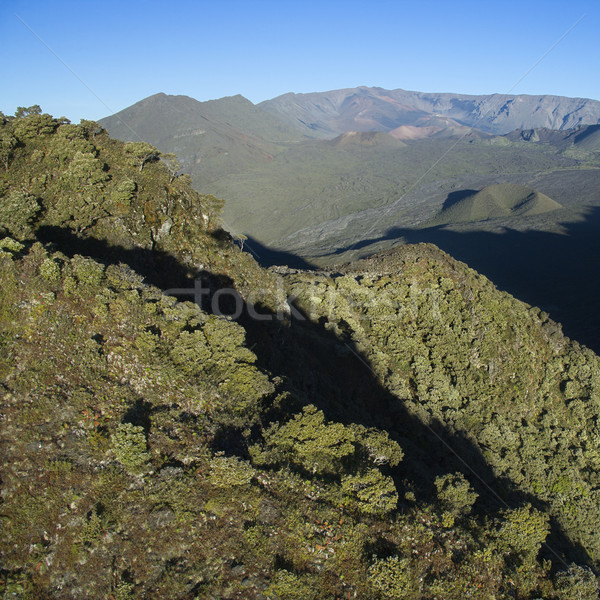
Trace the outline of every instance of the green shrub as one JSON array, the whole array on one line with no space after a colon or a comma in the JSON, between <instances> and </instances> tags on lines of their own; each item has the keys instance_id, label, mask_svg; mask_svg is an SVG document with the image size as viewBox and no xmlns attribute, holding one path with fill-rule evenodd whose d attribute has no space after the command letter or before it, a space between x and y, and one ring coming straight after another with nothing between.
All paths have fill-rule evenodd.
<instances>
[{"instance_id":1,"label":"green shrub","mask_svg":"<svg viewBox=\"0 0 600 600\"><path fill-rule=\"evenodd\" d=\"M435 483L437 490L437 496L441 504L443 509L455 515L468 514L479 495L473 490L468 482L461 473L454 473L436 478Z\"/></svg>"},{"instance_id":2,"label":"green shrub","mask_svg":"<svg viewBox=\"0 0 600 600\"><path fill-rule=\"evenodd\" d=\"M61 272L59 264L51 258L46 258L41 264L39 268L40 274L46 280L51 283L55 283L60 280Z\"/></svg>"},{"instance_id":3,"label":"green shrub","mask_svg":"<svg viewBox=\"0 0 600 600\"><path fill-rule=\"evenodd\" d=\"M209 479L212 484L218 487L242 486L250 483L256 472L247 462L235 457L228 457L221 455L216 455L210 462L210 468Z\"/></svg>"},{"instance_id":4,"label":"green shrub","mask_svg":"<svg viewBox=\"0 0 600 600\"><path fill-rule=\"evenodd\" d=\"M550 531L549 520L549 515L535 509L528 504L517 509L506 511L497 536L499 549L505 552L515 552L535 557Z\"/></svg>"},{"instance_id":5,"label":"green shrub","mask_svg":"<svg viewBox=\"0 0 600 600\"><path fill-rule=\"evenodd\" d=\"M120 582L115 589L114 600L133 600L134 596L135 585L132 583L124 582Z\"/></svg>"},{"instance_id":6,"label":"green shrub","mask_svg":"<svg viewBox=\"0 0 600 600\"><path fill-rule=\"evenodd\" d=\"M369 569L368 580L371 585L381 596L387 600L401 600L407 598L414 598L420 586L410 569L410 561L407 559L402 559L397 556L392 556L388 558L376 560Z\"/></svg>"},{"instance_id":7,"label":"green shrub","mask_svg":"<svg viewBox=\"0 0 600 600\"><path fill-rule=\"evenodd\" d=\"M14 191L7 196L0 198L0 228L4 229L18 239L24 239L30 235L32 231L32 225L42 208L35 196L23 191Z\"/></svg>"},{"instance_id":8,"label":"green shrub","mask_svg":"<svg viewBox=\"0 0 600 600\"><path fill-rule=\"evenodd\" d=\"M157 161L160 155L159 151L154 147L146 142L127 142L124 147L124 151L128 159L132 165L137 167L140 172L142 171L146 163Z\"/></svg>"},{"instance_id":9,"label":"green shrub","mask_svg":"<svg viewBox=\"0 0 600 600\"><path fill-rule=\"evenodd\" d=\"M388 432L373 428L369 428L359 425L354 424L349 427L355 432L358 441L364 450L368 461L378 466L388 465L394 467L400 463L404 455L402 449L396 441L390 439Z\"/></svg>"},{"instance_id":10,"label":"green shrub","mask_svg":"<svg viewBox=\"0 0 600 600\"><path fill-rule=\"evenodd\" d=\"M398 494L393 481L390 477L384 476L378 469L372 468L365 472L354 475L347 475L342 478L342 490L346 498L346 504L357 508L361 511L367 514L380 516L390 512L395 509L398 501Z\"/></svg>"},{"instance_id":11,"label":"green shrub","mask_svg":"<svg viewBox=\"0 0 600 600\"><path fill-rule=\"evenodd\" d=\"M308 578L304 578L286 570L281 569L276 572L270 585L265 592L268 598L272 598L273 593L281 600L312 600L318 595L314 585Z\"/></svg>"},{"instance_id":12,"label":"green shrub","mask_svg":"<svg viewBox=\"0 0 600 600\"><path fill-rule=\"evenodd\" d=\"M123 264L119 264L117 265L111 265L107 266L105 274L108 282L110 286L117 290L135 289L140 288L143 284L143 277L128 266Z\"/></svg>"},{"instance_id":13,"label":"green shrub","mask_svg":"<svg viewBox=\"0 0 600 600\"><path fill-rule=\"evenodd\" d=\"M77 282L75 278L69 275L68 275L63 278L63 291L66 296L74 296L77 292Z\"/></svg>"},{"instance_id":14,"label":"green shrub","mask_svg":"<svg viewBox=\"0 0 600 600\"><path fill-rule=\"evenodd\" d=\"M129 206L131 200L137 188L136 182L130 179L125 179L117 186L116 190L112 191L111 198L112 202L117 205Z\"/></svg>"},{"instance_id":15,"label":"green shrub","mask_svg":"<svg viewBox=\"0 0 600 600\"><path fill-rule=\"evenodd\" d=\"M29 107L26 111L32 111L26 114L20 115L16 114L17 118L14 123L14 131L16 136L21 140L26 140L40 136L44 136L52 134L58 126L58 122L53 119L48 113L41 114L41 108L39 113L30 110L37 107Z\"/></svg>"},{"instance_id":16,"label":"green shrub","mask_svg":"<svg viewBox=\"0 0 600 600\"><path fill-rule=\"evenodd\" d=\"M597 579L589 569L573 564L568 570L557 573L555 580L555 585L559 600L597 600L599 587Z\"/></svg>"},{"instance_id":17,"label":"green shrub","mask_svg":"<svg viewBox=\"0 0 600 600\"><path fill-rule=\"evenodd\" d=\"M79 255L75 255L71 262L73 269L79 283L87 287L98 287L102 281L104 270L103 265L91 259Z\"/></svg>"},{"instance_id":18,"label":"green shrub","mask_svg":"<svg viewBox=\"0 0 600 600\"><path fill-rule=\"evenodd\" d=\"M111 448L118 462L124 466L126 470L133 474L139 474L147 463L149 459L149 455L147 451L147 443L143 427L134 425L130 423L124 423L118 425L116 430L111 439Z\"/></svg>"},{"instance_id":19,"label":"green shrub","mask_svg":"<svg viewBox=\"0 0 600 600\"><path fill-rule=\"evenodd\" d=\"M22 251L25 247L23 244L9 237L6 237L0 240L0 255L4 254L11 255L16 254Z\"/></svg>"},{"instance_id":20,"label":"green shrub","mask_svg":"<svg viewBox=\"0 0 600 600\"><path fill-rule=\"evenodd\" d=\"M355 435L353 431L340 423L326 423L324 414L313 405L309 405L303 409L302 413L296 415L289 421L282 425L275 425L265 432L265 440L271 451L270 455L275 462L287 462L301 467L313 474L327 474L334 475L344 471L342 461L355 453Z\"/></svg>"}]
</instances>

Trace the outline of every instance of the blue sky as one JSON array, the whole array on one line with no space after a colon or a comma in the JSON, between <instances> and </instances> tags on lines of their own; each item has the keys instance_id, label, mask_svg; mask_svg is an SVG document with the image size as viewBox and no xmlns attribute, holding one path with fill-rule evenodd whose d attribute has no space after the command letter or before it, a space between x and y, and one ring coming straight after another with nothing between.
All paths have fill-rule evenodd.
<instances>
[{"instance_id":1,"label":"blue sky","mask_svg":"<svg viewBox=\"0 0 600 600\"><path fill-rule=\"evenodd\" d=\"M288 92L322 91L361 85L435 92L552 94L600 99L600 4L599 0L543 1L422 1L322 2L285 0L144 2L136 1L23 1L3 0L0 6L0 54L3 66L0 76L0 110L11 115L18 106L40 104L45 111L78 122L80 118L98 119L155 93L185 94L202 101L240 93L255 103ZM529 70L554 46L536 67Z\"/></svg>"}]
</instances>

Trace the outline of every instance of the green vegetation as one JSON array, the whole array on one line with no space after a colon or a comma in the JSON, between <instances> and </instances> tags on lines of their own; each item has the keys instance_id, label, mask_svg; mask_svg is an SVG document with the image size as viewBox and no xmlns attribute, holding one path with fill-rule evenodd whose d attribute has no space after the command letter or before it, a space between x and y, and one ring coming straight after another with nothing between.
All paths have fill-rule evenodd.
<instances>
[{"instance_id":1,"label":"green vegetation","mask_svg":"<svg viewBox=\"0 0 600 600\"><path fill-rule=\"evenodd\" d=\"M293 145L274 156L273 160L244 172L226 175L213 182L203 181L201 173L192 174L195 186L227 199L224 215L227 224L235 230L248 234L262 242L277 245L281 239L301 229L352 214L361 210L386 207L406 193L436 182L446 182L469 175L495 176L506 173L537 173L559 168L573 167L578 164L573 158L565 158L552 147L512 143L505 147L491 145L485 141L423 139L411 141L400 147L378 144L333 145L329 142L307 142ZM381 229L397 224L398 215L393 213L388 224L384 211ZM343 232L345 236L338 244L339 248L350 241L349 232ZM305 256L304 247L297 250Z\"/></svg>"},{"instance_id":2,"label":"green vegetation","mask_svg":"<svg viewBox=\"0 0 600 600\"><path fill-rule=\"evenodd\" d=\"M461 199L450 206L443 208L439 215L421 225L422 227L467 222L473 222L502 217L526 216L542 214L562 208L560 204L545 195L525 186L510 184L494 184L486 187L480 191Z\"/></svg>"},{"instance_id":3,"label":"green vegetation","mask_svg":"<svg viewBox=\"0 0 600 600\"><path fill-rule=\"evenodd\" d=\"M291 276L300 307L315 320L327 319L330 329L362 352L382 385L393 393L410 413L426 423L442 422L449 430L469 439L497 476L511 481L513 485L544 502L565 532L584 547L596 561L600 556L600 539L596 532L598 513L596 416L600 406L600 361L591 351L563 339L559 328L542 313L496 291L490 282L440 253L434 246L416 246L356 264L335 278L307 274ZM474 501L465 482L447 477L436 481L439 499L446 510L459 513ZM501 498L507 490L496 490Z\"/></svg>"},{"instance_id":4,"label":"green vegetation","mask_svg":"<svg viewBox=\"0 0 600 600\"><path fill-rule=\"evenodd\" d=\"M492 136L479 130L470 130L465 124L502 134L529 122L554 122L558 128L576 122L582 103L597 112L597 102L563 99L552 109L548 107L558 99L522 97L515 104L509 96L461 97L458 104L449 105L437 95L414 97L412 92L360 88L320 94L288 95L256 105L239 96L202 103L187 97L157 94L101 121L112 135L127 142L135 139L132 131L164 152L175 153L197 189L226 199L223 217L228 229L284 251L293 251L322 265L327 256L370 233L378 234L405 222L410 228L432 217L443 204L434 198L443 188L449 192L472 185L463 179L479 177L477 190L491 184L511 182L537 188L539 175L562 169L598 167L597 126L583 126L563 131L533 129ZM425 139L396 140L406 127L425 134ZM512 216L537 215L539 199ZM392 204L407 194L411 198L404 210L387 210ZM372 233L362 210L374 213L378 229ZM543 192L557 201L552 188ZM420 110L407 112L405 102ZM304 230L325 223L315 231Z\"/></svg>"},{"instance_id":5,"label":"green vegetation","mask_svg":"<svg viewBox=\"0 0 600 600\"><path fill-rule=\"evenodd\" d=\"M117 426L111 440L112 448L118 462L126 468L130 472L134 474L142 469L144 465L148 462L149 456L146 450L146 440L143 427L133 425L130 423L122 423Z\"/></svg>"},{"instance_id":6,"label":"green vegetation","mask_svg":"<svg viewBox=\"0 0 600 600\"><path fill-rule=\"evenodd\" d=\"M16 140L0 183L0 371L1 419L0 590L5 598L40 599L236 598L263 600L361 598L595 599L599 564L600 361L593 353L567 340L545 314L497 291L488 281L430 245L412 246L336 272L291 272L282 277L263 270L219 228L218 200L194 192L184 176L175 176L158 151L132 152L93 123L69 124L31 108L1 122L0 133ZM250 309L236 321L211 312L216 292L231 287L265 317L282 314L286 319L252 320ZM197 305L182 293L199 273L208 281L209 296ZM307 318L291 317L285 303L288 291ZM176 286L180 299L166 293Z\"/></svg>"}]
</instances>

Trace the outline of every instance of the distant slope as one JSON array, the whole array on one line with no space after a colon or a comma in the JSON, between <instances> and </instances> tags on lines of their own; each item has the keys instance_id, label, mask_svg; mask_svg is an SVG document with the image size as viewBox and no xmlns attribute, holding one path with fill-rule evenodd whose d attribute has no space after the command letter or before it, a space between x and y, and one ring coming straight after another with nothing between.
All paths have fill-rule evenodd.
<instances>
[{"instance_id":1,"label":"distant slope","mask_svg":"<svg viewBox=\"0 0 600 600\"><path fill-rule=\"evenodd\" d=\"M551 145L561 150L565 150L572 147L580 150L591 151L591 152L600 151L600 125L581 125L573 128L561 130L554 130L546 128L538 128L512 131L504 136L509 140L513 142L530 142Z\"/></svg>"},{"instance_id":2,"label":"distant slope","mask_svg":"<svg viewBox=\"0 0 600 600\"><path fill-rule=\"evenodd\" d=\"M352 130L372 130L389 131L403 125L414 125L421 118L432 115L452 118L463 125L498 134L507 133L515 129L521 129L545 127L553 129L571 128L581 124L596 124L600 122L600 102L595 100L544 95L540 96L495 94L478 96L447 93L426 93L401 90L387 90L380 88L359 87L319 93L303 94L288 94L260 103L259 107L285 121L306 135L317 137L326 137Z\"/></svg>"},{"instance_id":3,"label":"distant slope","mask_svg":"<svg viewBox=\"0 0 600 600\"><path fill-rule=\"evenodd\" d=\"M196 189L213 193L227 200L225 215L228 224L267 243L294 232L293 228L309 226L362 209L391 203L424 174L420 169L432 165L443 150L432 145L424 155L423 148L411 148L411 157L394 155L402 149L400 142L434 141L443 145L446 139L460 139L466 142L493 145L462 164L456 149L435 169L443 179L470 171L495 173L507 168L512 172L522 171L526 162L529 170L570 165L561 160L530 161L521 156L513 167L497 156L496 147L522 141L548 141L549 150L582 149L567 158L582 159L600 141L580 123L600 122L600 101L546 96L469 96L453 94L430 94L365 87L311 94L289 94L255 105L240 95L201 103L186 96L157 94L99 122L115 137L125 140L141 138L164 152L175 152L182 164L182 171L190 174ZM335 140L323 148L308 138ZM489 139L494 132L512 130L511 135ZM547 128L561 129L572 125L578 127L564 132Z\"/></svg>"},{"instance_id":4,"label":"distant slope","mask_svg":"<svg viewBox=\"0 0 600 600\"><path fill-rule=\"evenodd\" d=\"M438 215L426 223L427 226L474 222L503 217L520 216L527 216L541 214L562 208L559 203L527 186L506 183L490 185L480 191L464 197L448 206L444 206Z\"/></svg>"},{"instance_id":5,"label":"distant slope","mask_svg":"<svg viewBox=\"0 0 600 600\"><path fill-rule=\"evenodd\" d=\"M173 96L160 93L145 99L111 116L102 119L100 123L114 137L126 141L144 140L154 145L162 151L175 153L182 163L183 170L192 176L197 186L201 186L222 176L241 171L268 161L279 151L276 144L299 139L299 134L276 118L255 107L251 102L239 95L205 102L200 102L186 96Z\"/></svg>"},{"instance_id":6,"label":"distant slope","mask_svg":"<svg viewBox=\"0 0 600 600\"><path fill-rule=\"evenodd\" d=\"M329 142L331 145L339 147L386 147L395 148L405 146L399 137L382 132L377 132L373 131L363 132L350 131L335 138Z\"/></svg>"},{"instance_id":7,"label":"distant slope","mask_svg":"<svg viewBox=\"0 0 600 600\"><path fill-rule=\"evenodd\" d=\"M600 125L593 125L595 126L590 126L577 133L575 137L574 144L578 147L589 151L598 152L600 151Z\"/></svg>"},{"instance_id":8,"label":"distant slope","mask_svg":"<svg viewBox=\"0 0 600 600\"><path fill-rule=\"evenodd\" d=\"M305 257L326 254L352 243L370 229L371 219L365 219L361 212L374 210L373 219L380 227L389 228L401 222L406 226L413 226L434 216L444 201L434 204L427 200L405 205L403 198L406 193L439 181L434 190L465 189L446 187L449 180L482 174L494 179L503 173L538 173L553 169L576 166L576 161L563 156L552 148L538 144L494 145L485 140L429 137L424 139L404 140L404 146L384 145L383 140L394 141L390 134L378 133L379 144L366 143L364 136L346 134L333 141L318 140L296 144L275 156L272 161L245 173L233 174L210 184L202 190L225 199L224 220L233 231L245 233L261 242L281 250L293 251ZM347 218L355 212L352 226L337 222L331 233L335 239L327 243L328 250L315 252L313 244L325 241L321 234L307 228L318 227L327 221ZM482 184L468 189L478 190L492 183L503 182L486 179ZM403 204L400 213L391 207L397 202Z\"/></svg>"}]
</instances>

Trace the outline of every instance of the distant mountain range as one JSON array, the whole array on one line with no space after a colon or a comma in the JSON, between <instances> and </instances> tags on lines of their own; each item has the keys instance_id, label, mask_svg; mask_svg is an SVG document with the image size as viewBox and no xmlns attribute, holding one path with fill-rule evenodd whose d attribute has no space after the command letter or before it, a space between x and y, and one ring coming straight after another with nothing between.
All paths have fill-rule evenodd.
<instances>
[{"instance_id":1,"label":"distant mountain range","mask_svg":"<svg viewBox=\"0 0 600 600\"><path fill-rule=\"evenodd\" d=\"M504 134L516 129L542 128L567 129L583 124L596 124L600 122L600 102L595 100L544 95L539 96L498 94L486 95L466 95L447 93L426 93L401 90L387 90L380 88L360 87L319 93L301 94L290 93L261 103L257 106L312 137L329 137L352 130L363 131L370 130L391 131L403 126L428 126L428 120L444 118L453 120L453 126L472 127L492 134Z\"/></svg>"},{"instance_id":2,"label":"distant mountain range","mask_svg":"<svg viewBox=\"0 0 600 600\"><path fill-rule=\"evenodd\" d=\"M257 242L319 260L361 240L364 230L382 237L389 227L423 227L429 224L455 222L458 207L443 215L438 213L447 196L464 191L475 193L488 185L503 184L538 186L553 200L558 193L564 206L597 204L596 189L582 173L568 173L568 198L561 192L563 184L552 177L548 187L542 174L581 166L597 166L600 147L600 101L554 96L436 94L360 87L312 94L287 94L255 105L241 95L203 102L185 96L153 95L100 122L113 136L126 141L143 139L164 152L175 153L197 189L225 199L224 222L232 232L249 234ZM552 219L565 216L558 210ZM521 218L531 213L520 211Z\"/></svg>"},{"instance_id":3,"label":"distant mountain range","mask_svg":"<svg viewBox=\"0 0 600 600\"><path fill-rule=\"evenodd\" d=\"M499 94L475 96L445 93L437 94L363 87L308 94L289 93L256 105L240 95L202 102L186 96L173 96L160 93L149 97L99 122L115 137L128 141L139 139L150 142L164 152L176 153L198 187L202 187L222 177L270 162L274 156L290 144L310 139L331 139L350 132L383 131L400 140L458 137L467 138L483 138L513 131L542 128L561 130L600 124L600 102L595 100L554 96L503 95Z\"/></svg>"}]
</instances>

